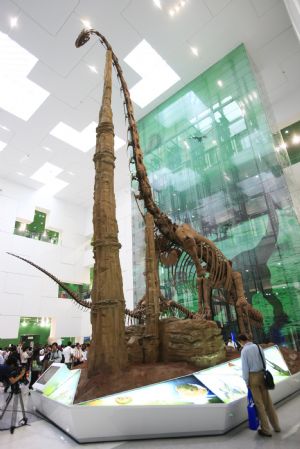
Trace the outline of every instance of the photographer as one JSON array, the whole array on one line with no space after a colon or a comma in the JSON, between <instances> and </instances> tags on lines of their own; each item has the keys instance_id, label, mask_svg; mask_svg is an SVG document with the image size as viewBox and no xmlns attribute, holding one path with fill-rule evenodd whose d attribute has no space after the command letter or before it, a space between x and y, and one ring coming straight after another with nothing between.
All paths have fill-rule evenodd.
<instances>
[{"instance_id":1,"label":"photographer","mask_svg":"<svg viewBox=\"0 0 300 449\"><path fill-rule=\"evenodd\" d=\"M19 381L23 378L27 370L23 368L20 373L19 370L18 361L17 359L13 357L9 357L3 365L0 365L0 381L4 384L6 392L10 385L13 385Z\"/></svg>"}]
</instances>

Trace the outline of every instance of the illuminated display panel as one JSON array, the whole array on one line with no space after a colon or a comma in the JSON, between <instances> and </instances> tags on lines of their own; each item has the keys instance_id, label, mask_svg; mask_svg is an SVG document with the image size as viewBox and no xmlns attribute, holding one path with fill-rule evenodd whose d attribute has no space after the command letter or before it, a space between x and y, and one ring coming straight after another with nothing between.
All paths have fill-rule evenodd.
<instances>
[{"instance_id":1,"label":"illuminated display panel","mask_svg":"<svg viewBox=\"0 0 300 449\"><path fill-rule=\"evenodd\" d=\"M197 378L217 395L221 398L223 402L228 403L241 398L247 394L247 388L242 376L241 359L238 358L231 361L199 372L194 374ZM275 384L285 379L290 373L286 364L277 346L273 346L264 350L266 360L267 368L273 375Z\"/></svg>"},{"instance_id":2,"label":"illuminated display panel","mask_svg":"<svg viewBox=\"0 0 300 449\"><path fill-rule=\"evenodd\" d=\"M132 390L81 403L81 405L90 406L133 405L177 405L198 404L220 403L222 402L213 392L209 390L192 374L187 376L182 377Z\"/></svg>"},{"instance_id":3,"label":"illuminated display panel","mask_svg":"<svg viewBox=\"0 0 300 449\"><path fill-rule=\"evenodd\" d=\"M46 385L49 381L57 372L60 368L59 366L52 366L48 368L43 375L39 378L37 383L41 384L42 385Z\"/></svg>"},{"instance_id":4,"label":"illuminated display panel","mask_svg":"<svg viewBox=\"0 0 300 449\"><path fill-rule=\"evenodd\" d=\"M47 394L49 398L66 405L72 405L74 400L78 384L80 378L81 370L69 370L69 375L62 384L59 385L58 388L51 393Z\"/></svg>"},{"instance_id":5,"label":"illuminated display panel","mask_svg":"<svg viewBox=\"0 0 300 449\"><path fill-rule=\"evenodd\" d=\"M230 403L247 395L247 387L242 377L241 360L242 359L238 358L233 360L195 373L190 375L151 385L84 402L79 405L88 406L140 405L185 405L192 404L201 405L219 403ZM277 346L273 346L264 350L268 370L273 374L274 378L275 384L285 379L290 373L286 364Z\"/></svg>"}]
</instances>

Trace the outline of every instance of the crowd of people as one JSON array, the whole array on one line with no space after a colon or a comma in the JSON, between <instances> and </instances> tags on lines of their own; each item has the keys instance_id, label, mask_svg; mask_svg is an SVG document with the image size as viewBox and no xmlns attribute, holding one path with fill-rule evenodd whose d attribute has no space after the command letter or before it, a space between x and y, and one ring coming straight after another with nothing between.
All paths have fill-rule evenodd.
<instances>
[{"instance_id":1,"label":"crowd of people","mask_svg":"<svg viewBox=\"0 0 300 449\"><path fill-rule=\"evenodd\" d=\"M7 378L10 380L9 373L15 372L17 367L25 379L28 379L30 389L43 372L53 363L65 363L68 368L71 369L87 361L89 348L89 344L83 344L77 343L74 345L69 341L67 345L58 345L58 343L47 344L42 347L38 346L33 347L19 343L19 345L11 345L6 348L0 348L0 363L1 371L6 372ZM9 385L5 385L6 389Z\"/></svg>"}]
</instances>

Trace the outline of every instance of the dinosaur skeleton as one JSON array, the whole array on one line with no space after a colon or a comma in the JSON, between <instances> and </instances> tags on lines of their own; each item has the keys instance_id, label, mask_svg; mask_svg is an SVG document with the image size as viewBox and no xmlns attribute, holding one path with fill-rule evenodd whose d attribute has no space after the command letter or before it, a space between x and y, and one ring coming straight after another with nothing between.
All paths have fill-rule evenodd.
<instances>
[{"instance_id":1,"label":"dinosaur skeleton","mask_svg":"<svg viewBox=\"0 0 300 449\"><path fill-rule=\"evenodd\" d=\"M222 288L229 293L234 300L240 332L251 335L251 328L248 313L248 302L245 297L241 273L233 271L231 263L213 242L203 236L187 224L176 224L163 212L159 208L153 198L152 192L143 158L143 153L140 146L138 132L132 103L128 87L123 75L123 71L111 46L105 37L94 29L84 29L79 35L75 43L76 47L80 47L88 41L93 33L98 36L102 45L112 52L112 61L117 73L124 99L124 105L128 122L129 141L127 146L132 148L133 154L130 162L135 164L136 174L133 178L138 181L139 194L135 197L144 201L145 208L153 215L155 225L166 239L176 245L182 250L189 254L195 266L197 278L198 306L198 318L203 319L212 319L211 296L213 288Z\"/></svg>"}]
</instances>

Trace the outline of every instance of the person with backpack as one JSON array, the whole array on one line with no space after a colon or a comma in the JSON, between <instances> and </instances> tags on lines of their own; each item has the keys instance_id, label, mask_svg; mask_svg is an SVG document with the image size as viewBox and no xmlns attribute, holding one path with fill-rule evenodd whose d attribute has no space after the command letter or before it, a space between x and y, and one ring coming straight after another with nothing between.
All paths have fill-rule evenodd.
<instances>
[{"instance_id":1,"label":"person with backpack","mask_svg":"<svg viewBox=\"0 0 300 449\"><path fill-rule=\"evenodd\" d=\"M56 363L62 363L62 352L58 349L58 345L55 341L55 343L53 343L51 347L51 351L50 355L49 364Z\"/></svg>"}]
</instances>

